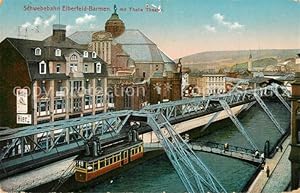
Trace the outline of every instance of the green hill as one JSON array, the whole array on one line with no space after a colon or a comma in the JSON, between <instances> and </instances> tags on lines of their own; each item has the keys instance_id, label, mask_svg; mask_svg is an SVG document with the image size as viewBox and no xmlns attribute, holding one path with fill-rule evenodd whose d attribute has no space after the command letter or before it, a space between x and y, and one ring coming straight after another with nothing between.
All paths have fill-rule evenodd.
<instances>
[{"instance_id":1,"label":"green hill","mask_svg":"<svg viewBox=\"0 0 300 193\"><path fill-rule=\"evenodd\" d=\"M249 58L250 50L242 50L240 51L220 51L204 52L182 57L181 63L182 61L183 66L191 68L192 70L201 71L208 71L206 70L218 71L219 69L230 68L237 64L244 68ZM267 50L251 50L252 59L254 62L254 66L263 66L273 64L275 60L279 61L284 60L288 58L295 58L298 53L300 53L300 49L269 49Z\"/></svg>"},{"instance_id":2,"label":"green hill","mask_svg":"<svg viewBox=\"0 0 300 193\"><path fill-rule=\"evenodd\" d=\"M266 58L262 59L259 59L252 62L253 66L253 68L265 68L270 65L275 65L279 62L274 58ZM248 62L244 62L244 63L237 64L232 66L232 70L246 70L247 68Z\"/></svg>"}]
</instances>

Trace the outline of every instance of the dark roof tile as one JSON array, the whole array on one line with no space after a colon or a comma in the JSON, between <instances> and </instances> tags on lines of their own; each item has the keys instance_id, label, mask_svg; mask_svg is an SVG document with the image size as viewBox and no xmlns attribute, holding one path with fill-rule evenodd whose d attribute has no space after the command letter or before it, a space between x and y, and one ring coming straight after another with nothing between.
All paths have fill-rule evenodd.
<instances>
[{"instance_id":1,"label":"dark roof tile","mask_svg":"<svg viewBox=\"0 0 300 193\"><path fill-rule=\"evenodd\" d=\"M7 38L7 39L25 59L28 65L30 75L32 80L47 79L68 79L69 77L65 74L62 73L60 74L55 73L51 74L48 73L44 74L39 74L39 63L44 60L46 63L50 61L60 61L64 62L66 61L64 56L70 53L75 51L82 55L85 50L78 44L66 37L66 41L59 43L55 42L51 42L52 40L51 36L42 41L30 40L11 38ZM87 74L86 76L95 77L107 76L108 75L106 67L107 63L97 56L97 58L92 58L92 54L93 53L89 52L89 56L82 61L87 62L92 62L94 63L99 62L105 65L102 68L102 74L96 73ZM34 52L37 47L41 48L41 56L36 56ZM61 56L55 56L55 52L56 48L61 50ZM49 68L47 64L47 72L49 72Z\"/></svg>"}]
</instances>

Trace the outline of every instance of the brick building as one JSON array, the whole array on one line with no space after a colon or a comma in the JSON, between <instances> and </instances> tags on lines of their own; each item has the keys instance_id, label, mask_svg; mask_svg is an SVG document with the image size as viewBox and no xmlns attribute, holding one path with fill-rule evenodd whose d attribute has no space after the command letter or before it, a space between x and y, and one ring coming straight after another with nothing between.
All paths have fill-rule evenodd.
<instances>
[{"instance_id":1,"label":"brick building","mask_svg":"<svg viewBox=\"0 0 300 193\"><path fill-rule=\"evenodd\" d=\"M299 102L300 98L300 73L296 72L295 80L292 84L292 95L290 99L291 101L291 145L291 149L289 157L289 159L291 162L291 189L294 190L300 188L300 106Z\"/></svg>"},{"instance_id":2,"label":"brick building","mask_svg":"<svg viewBox=\"0 0 300 193\"><path fill-rule=\"evenodd\" d=\"M155 75L150 79L150 84L149 89L150 97L149 101L153 104L160 102L164 102L177 100L182 97L181 96L181 83L180 74L178 73L168 73L167 75L163 76L161 76L158 71L157 73L153 74Z\"/></svg>"},{"instance_id":3,"label":"brick building","mask_svg":"<svg viewBox=\"0 0 300 193\"><path fill-rule=\"evenodd\" d=\"M120 90L125 90L133 86L138 90L146 89L149 95L143 97L135 95L131 97L133 101L139 101L140 105L132 101L132 109L136 109L147 103L156 103L161 100L167 98L170 100L177 100L181 98L181 88L177 86L181 83L180 76L175 62L159 49L155 43L139 30L135 29L126 29L125 23L120 18L115 9L115 11L105 23L105 30L99 31L78 31L68 37L80 45L84 46L91 51L95 51L108 65L108 71L109 75L108 82L108 86L113 87L120 88ZM161 85L167 84L173 88L170 96L161 96L162 98L153 95L153 84L156 84L159 80ZM128 99L119 95L114 101L117 102L114 109L128 109L127 103Z\"/></svg>"},{"instance_id":4,"label":"brick building","mask_svg":"<svg viewBox=\"0 0 300 193\"><path fill-rule=\"evenodd\" d=\"M21 124L17 125L17 118L24 117L25 115L31 119L27 123L36 124L42 122L46 122L99 113L107 110L106 92L107 82L107 74L106 64L103 60L99 58L95 52L90 52L82 46L66 37L66 30L64 25L53 25L53 35L42 41L38 41L21 39L7 38L0 43L0 78L1 76L0 87L1 91L0 96L0 125L3 126L15 127L23 125ZM17 114L18 109L17 98L14 92L17 88L27 88L27 94L25 97L25 102L26 114Z\"/></svg>"},{"instance_id":5,"label":"brick building","mask_svg":"<svg viewBox=\"0 0 300 193\"><path fill-rule=\"evenodd\" d=\"M223 74L201 74L195 75L189 75L189 84L193 86L187 89L189 89L193 89L192 93L196 95L202 96L206 96L219 94L224 93L226 92L225 85L225 77L227 77ZM191 92L188 90L189 94Z\"/></svg>"}]
</instances>

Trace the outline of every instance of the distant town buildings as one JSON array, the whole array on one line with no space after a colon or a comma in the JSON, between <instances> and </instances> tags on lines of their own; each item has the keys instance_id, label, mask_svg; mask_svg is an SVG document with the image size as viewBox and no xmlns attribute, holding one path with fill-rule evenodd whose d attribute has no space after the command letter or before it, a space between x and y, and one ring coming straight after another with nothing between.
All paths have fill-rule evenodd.
<instances>
[{"instance_id":1,"label":"distant town buildings","mask_svg":"<svg viewBox=\"0 0 300 193\"><path fill-rule=\"evenodd\" d=\"M300 53L298 54L297 55L297 56L295 60L295 64L298 65L300 65ZM298 70L298 69L297 68L297 70Z\"/></svg>"},{"instance_id":2,"label":"distant town buildings","mask_svg":"<svg viewBox=\"0 0 300 193\"><path fill-rule=\"evenodd\" d=\"M186 94L190 93L191 95L198 96L207 96L225 93L226 92L225 87L225 74L221 74L215 73L217 74L193 74L189 75L189 80L190 86L185 90L185 94Z\"/></svg>"}]
</instances>

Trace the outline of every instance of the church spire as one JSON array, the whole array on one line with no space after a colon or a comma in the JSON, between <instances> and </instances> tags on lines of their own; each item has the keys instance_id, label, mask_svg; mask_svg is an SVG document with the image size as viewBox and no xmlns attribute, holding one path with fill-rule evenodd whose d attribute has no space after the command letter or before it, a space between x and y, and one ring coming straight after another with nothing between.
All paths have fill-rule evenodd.
<instances>
[{"instance_id":1,"label":"church spire","mask_svg":"<svg viewBox=\"0 0 300 193\"><path fill-rule=\"evenodd\" d=\"M117 7L115 3L114 6L114 14L117 14Z\"/></svg>"},{"instance_id":2,"label":"church spire","mask_svg":"<svg viewBox=\"0 0 300 193\"><path fill-rule=\"evenodd\" d=\"M250 52L248 62L248 71L250 72L254 71L253 70L252 57L251 50Z\"/></svg>"}]
</instances>

